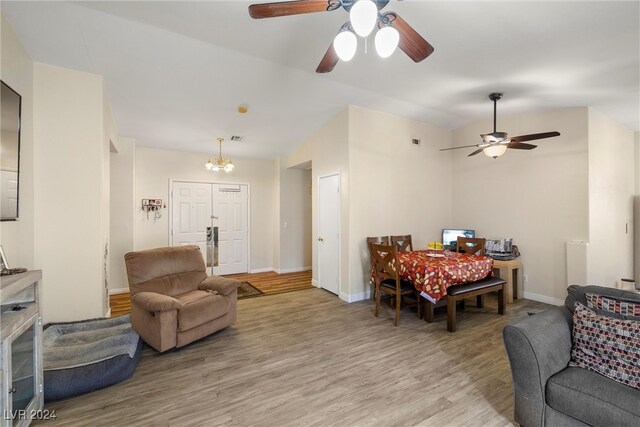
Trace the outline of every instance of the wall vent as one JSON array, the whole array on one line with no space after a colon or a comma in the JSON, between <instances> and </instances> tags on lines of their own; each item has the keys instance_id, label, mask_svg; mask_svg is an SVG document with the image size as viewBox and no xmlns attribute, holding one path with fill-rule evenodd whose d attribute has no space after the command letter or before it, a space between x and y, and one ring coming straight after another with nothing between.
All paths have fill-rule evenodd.
<instances>
[{"instance_id":1,"label":"wall vent","mask_svg":"<svg viewBox=\"0 0 640 427\"><path fill-rule=\"evenodd\" d=\"M421 144L421 140L416 138L412 138L411 143L412 141L412 144L417 146Z\"/></svg>"},{"instance_id":2,"label":"wall vent","mask_svg":"<svg viewBox=\"0 0 640 427\"><path fill-rule=\"evenodd\" d=\"M231 141L240 142L242 141L244 137L242 136L241 136L234 135L230 137L230 139Z\"/></svg>"}]
</instances>

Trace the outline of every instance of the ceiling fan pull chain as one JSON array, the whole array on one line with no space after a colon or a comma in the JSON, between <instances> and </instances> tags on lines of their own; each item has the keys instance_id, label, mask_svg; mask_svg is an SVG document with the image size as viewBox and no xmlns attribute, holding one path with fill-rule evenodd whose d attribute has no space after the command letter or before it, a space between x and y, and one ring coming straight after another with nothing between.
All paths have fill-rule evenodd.
<instances>
[{"instance_id":1,"label":"ceiling fan pull chain","mask_svg":"<svg viewBox=\"0 0 640 427\"><path fill-rule=\"evenodd\" d=\"M364 49L364 53L367 54L368 50L368 37L365 37Z\"/></svg>"}]
</instances>

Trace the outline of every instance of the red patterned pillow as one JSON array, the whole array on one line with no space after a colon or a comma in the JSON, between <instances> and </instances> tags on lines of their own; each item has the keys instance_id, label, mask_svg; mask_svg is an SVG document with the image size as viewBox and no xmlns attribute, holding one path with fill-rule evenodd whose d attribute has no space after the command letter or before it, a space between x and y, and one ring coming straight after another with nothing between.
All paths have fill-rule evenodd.
<instances>
[{"instance_id":1,"label":"red patterned pillow","mask_svg":"<svg viewBox=\"0 0 640 427\"><path fill-rule=\"evenodd\" d=\"M612 313L617 314L625 318L634 317L640 318L640 303L636 303L617 299L601 295L586 293L585 295L588 307L592 309L599 310Z\"/></svg>"},{"instance_id":2,"label":"red patterned pillow","mask_svg":"<svg viewBox=\"0 0 640 427\"><path fill-rule=\"evenodd\" d=\"M629 386L640 389L640 321L632 320L617 319L597 314L580 303L576 303L573 318L573 344L569 366L576 366L590 370Z\"/></svg>"}]
</instances>

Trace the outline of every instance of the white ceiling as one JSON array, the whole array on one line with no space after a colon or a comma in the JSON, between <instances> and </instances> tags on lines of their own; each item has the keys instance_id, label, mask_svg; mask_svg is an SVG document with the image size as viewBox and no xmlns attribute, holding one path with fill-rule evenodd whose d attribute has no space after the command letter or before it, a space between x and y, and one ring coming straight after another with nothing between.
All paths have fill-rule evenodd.
<instances>
[{"instance_id":1,"label":"white ceiling","mask_svg":"<svg viewBox=\"0 0 640 427\"><path fill-rule=\"evenodd\" d=\"M496 90L506 93L499 105L499 114L508 115L574 106L592 106L635 131L640 130L640 1L526 2L392 1L384 10L395 10L435 47L435 54L416 65L399 50L390 58L382 61L371 49L365 56L362 46L351 63L339 63L331 74L317 75L315 68L348 14L342 9L332 12L259 20L249 18L246 1L173 2L2 2L2 10L34 60L103 75L121 136L135 137L142 146L202 152L214 151L217 136L243 135L245 141L227 143L225 153L247 157L270 158L288 153L349 103L452 128L474 120L491 118L492 108L486 94ZM248 103L250 112L242 116L235 111L240 103Z\"/></svg>"}]
</instances>

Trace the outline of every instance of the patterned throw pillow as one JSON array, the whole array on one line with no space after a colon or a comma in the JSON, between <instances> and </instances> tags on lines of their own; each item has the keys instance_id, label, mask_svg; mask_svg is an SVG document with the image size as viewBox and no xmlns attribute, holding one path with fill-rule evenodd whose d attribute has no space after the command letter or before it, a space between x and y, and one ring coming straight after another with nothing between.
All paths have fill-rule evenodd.
<instances>
[{"instance_id":1,"label":"patterned throw pillow","mask_svg":"<svg viewBox=\"0 0 640 427\"><path fill-rule=\"evenodd\" d=\"M573 344L569 366L575 366L587 369L624 384L640 390L640 321L619 319L599 315L580 303L576 303L573 318Z\"/></svg>"},{"instance_id":2,"label":"patterned throw pillow","mask_svg":"<svg viewBox=\"0 0 640 427\"><path fill-rule=\"evenodd\" d=\"M636 303L617 299L601 295L586 293L585 295L588 307L602 314L606 315L606 312L618 315L613 317L615 317L627 319L640 320L640 303Z\"/></svg>"}]
</instances>

